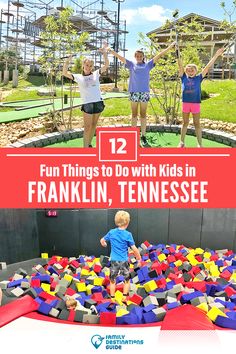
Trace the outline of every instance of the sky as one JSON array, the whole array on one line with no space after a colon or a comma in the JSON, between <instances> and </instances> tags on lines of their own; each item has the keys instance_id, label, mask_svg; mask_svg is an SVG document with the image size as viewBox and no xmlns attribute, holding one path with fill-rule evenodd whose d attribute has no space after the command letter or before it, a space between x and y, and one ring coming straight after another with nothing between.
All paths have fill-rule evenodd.
<instances>
[{"instance_id":1,"label":"sky","mask_svg":"<svg viewBox=\"0 0 236 354\"><path fill-rule=\"evenodd\" d=\"M146 33L159 27L164 23L167 18L171 19L173 10L178 9L180 18L192 12L208 17L219 20L224 19L224 11L220 6L221 0L157 0L126 0L121 3L121 17L127 21L127 29L129 33L127 37L127 47L128 51L126 55L128 59L132 58L135 51L139 46L137 42L138 33L141 32ZM107 6L117 7L114 1L110 0L105 0ZM232 5L233 0L225 0L226 9L230 9ZM236 12L234 18L236 20Z\"/></svg>"},{"instance_id":2,"label":"sky","mask_svg":"<svg viewBox=\"0 0 236 354\"><path fill-rule=\"evenodd\" d=\"M146 33L155 29L155 28L159 27L165 22L167 18L172 19L172 13L175 9L179 9L179 16L181 17L191 12L206 16L211 18L220 20L224 18L224 11L220 6L221 0L152 0L126 0L120 3L121 9L121 18L127 20L127 29L128 31L126 48L128 49L126 56L128 59L132 59L135 51L139 46L137 42L138 34L140 32ZM113 10L117 10L117 3L112 0L104 0L104 7ZM232 7L233 0L225 0L226 8L229 9ZM7 0L0 0L0 8L6 8ZM86 3L87 4L89 0L75 0L82 5ZM64 0L64 5L71 5L73 1L69 0ZM60 4L60 0L55 0L54 3L57 2ZM37 2L37 0L28 0L32 2ZM235 13L234 19L236 19L236 11ZM49 0L44 0L45 2L49 2ZM92 3L94 0L90 0Z\"/></svg>"}]
</instances>

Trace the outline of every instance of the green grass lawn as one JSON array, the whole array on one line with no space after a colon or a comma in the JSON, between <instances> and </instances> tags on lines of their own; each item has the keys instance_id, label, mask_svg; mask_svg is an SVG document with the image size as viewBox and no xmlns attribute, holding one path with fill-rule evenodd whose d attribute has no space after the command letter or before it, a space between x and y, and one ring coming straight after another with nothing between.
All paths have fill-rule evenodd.
<instances>
[{"instance_id":1,"label":"green grass lawn","mask_svg":"<svg viewBox=\"0 0 236 354\"><path fill-rule=\"evenodd\" d=\"M204 80L202 84L202 88L211 94L215 94L216 96L203 101L202 104L202 109L201 116L204 118L209 118L215 120L219 120L236 123L236 80L217 80L213 81L209 80Z\"/></svg>"},{"instance_id":2,"label":"green grass lawn","mask_svg":"<svg viewBox=\"0 0 236 354\"><path fill-rule=\"evenodd\" d=\"M33 76L29 76L27 79L20 77L19 78L18 85L18 89L21 88L23 88L31 86L40 86L45 84L45 81L43 77L41 76L37 76L31 75ZM5 87L3 88L11 89L12 87L12 83L11 81L6 85L0 84L0 87Z\"/></svg>"},{"instance_id":3,"label":"green grass lawn","mask_svg":"<svg viewBox=\"0 0 236 354\"><path fill-rule=\"evenodd\" d=\"M13 111L15 109L8 107L1 107L0 105L0 113L3 112Z\"/></svg>"},{"instance_id":4,"label":"green grass lawn","mask_svg":"<svg viewBox=\"0 0 236 354\"><path fill-rule=\"evenodd\" d=\"M180 138L180 134L168 133L148 133L147 136L148 141L151 147L169 147L173 148L178 146ZM77 138L79 139L74 139L69 141L55 144L48 146L49 147L68 147L72 148L79 147L83 147L83 138ZM217 142L205 139L203 139L203 146L206 147L228 147L227 145L221 144ZM186 138L186 147L196 147L197 145L196 137L187 135ZM94 136L92 143L95 148L96 145L96 139Z\"/></svg>"},{"instance_id":5,"label":"green grass lawn","mask_svg":"<svg viewBox=\"0 0 236 354\"><path fill-rule=\"evenodd\" d=\"M232 80L226 80L222 81L218 80L213 81L209 80L204 80L201 88L210 94L217 95L202 101L201 112L201 118L208 118L214 120L220 120L228 122L232 122L236 123L236 81ZM131 113L130 103L128 99L124 98L117 98L105 101L106 108L102 114L102 116L106 117L121 116L129 116ZM164 113L159 104L156 98L152 98L151 101L153 105L155 111L158 116L164 116ZM154 115L153 109L149 103L147 114ZM80 116L82 115L80 109L75 109L74 114ZM181 116L181 106L178 114Z\"/></svg>"},{"instance_id":6,"label":"green grass lawn","mask_svg":"<svg viewBox=\"0 0 236 354\"><path fill-rule=\"evenodd\" d=\"M24 100L36 99L49 98L49 96L41 96L37 94L37 89L33 90L30 90L26 91L25 89L21 89L17 88L18 89L13 89L12 93L7 96L4 101L5 102L17 101ZM57 95L56 98L61 97L61 90L59 87L56 91ZM74 92L73 95L73 97L80 97L80 95L78 92ZM69 91L64 91L64 94L69 94Z\"/></svg>"},{"instance_id":7,"label":"green grass lawn","mask_svg":"<svg viewBox=\"0 0 236 354\"><path fill-rule=\"evenodd\" d=\"M201 118L208 118L214 120L219 120L236 123L236 80L204 80L201 88L213 96L210 98L202 101ZM106 107L101 116L107 117L122 116L128 116L131 114L130 103L127 98L116 98L114 99L110 99L105 101ZM13 90L12 94L8 95L4 101L6 102L18 100L43 98L37 95L37 89L28 91L26 91L22 88L26 86L26 80L22 80L19 88ZM155 111L158 116L164 116L164 113L159 104L156 98L152 98L152 102ZM154 113L150 103L148 106L148 114L154 115ZM74 109L74 115L80 116L82 115L80 109ZM61 91L58 87L57 93L57 97L61 97ZM78 97L80 93L76 92L73 96ZM181 116L181 107L178 115Z\"/></svg>"}]
</instances>

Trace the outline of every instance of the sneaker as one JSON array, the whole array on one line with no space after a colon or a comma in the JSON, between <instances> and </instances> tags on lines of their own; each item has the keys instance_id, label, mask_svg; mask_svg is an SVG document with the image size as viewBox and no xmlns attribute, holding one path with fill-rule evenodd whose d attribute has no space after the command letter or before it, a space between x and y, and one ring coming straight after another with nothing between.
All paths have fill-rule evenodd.
<instances>
[{"instance_id":1,"label":"sneaker","mask_svg":"<svg viewBox=\"0 0 236 354\"><path fill-rule=\"evenodd\" d=\"M141 136L141 146L144 147L150 147L150 145L148 143L146 136Z\"/></svg>"},{"instance_id":2,"label":"sneaker","mask_svg":"<svg viewBox=\"0 0 236 354\"><path fill-rule=\"evenodd\" d=\"M178 146L180 148L184 148L185 146L186 145L182 142L180 142Z\"/></svg>"}]
</instances>

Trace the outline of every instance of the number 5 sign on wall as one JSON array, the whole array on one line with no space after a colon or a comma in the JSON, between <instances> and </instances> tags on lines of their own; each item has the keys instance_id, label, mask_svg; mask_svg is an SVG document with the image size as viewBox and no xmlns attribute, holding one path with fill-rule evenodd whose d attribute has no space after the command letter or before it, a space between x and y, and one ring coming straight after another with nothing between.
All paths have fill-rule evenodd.
<instances>
[{"instance_id":1,"label":"number 5 sign on wall","mask_svg":"<svg viewBox=\"0 0 236 354\"><path fill-rule=\"evenodd\" d=\"M137 161L137 151L139 139L138 140L139 134L139 129L135 128L97 128L97 136L99 156L99 161Z\"/></svg>"}]
</instances>

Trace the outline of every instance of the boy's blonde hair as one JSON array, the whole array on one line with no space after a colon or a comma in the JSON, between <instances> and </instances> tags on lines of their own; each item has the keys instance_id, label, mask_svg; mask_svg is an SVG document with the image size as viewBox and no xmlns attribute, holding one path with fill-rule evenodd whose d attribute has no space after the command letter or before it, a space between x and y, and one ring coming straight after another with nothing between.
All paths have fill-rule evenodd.
<instances>
[{"instance_id":1,"label":"boy's blonde hair","mask_svg":"<svg viewBox=\"0 0 236 354\"><path fill-rule=\"evenodd\" d=\"M191 64L187 64L185 67L185 69L190 68L194 68L196 71L197 73L198 69L198 68L196 64L190 63Z\"/></svg>"},{"instance_id":2,"label":"boy's blonde hair","mask_svg":"<svg viewBox=\"0 0 236 354\"><path fill-rule=\"evenodd\" d=\"M115 223L118 227L122 227L128 225L130 221L130 214L128 212L121 210L122 211L118 211L115 215Z\"/></svg>"},{"instance_id":3,"label":"boy's blonde hair","mask_svg":"<svg viewBox=\"0 0 236 354\"><path fill-rule=\"evenodd\" d=\"M67 298L65 302L66 304L67 309L69 307L76 307L77 305L77 301L76 300L72 298L68 298L68 300Z\"/></svg>"}]
</instances>

